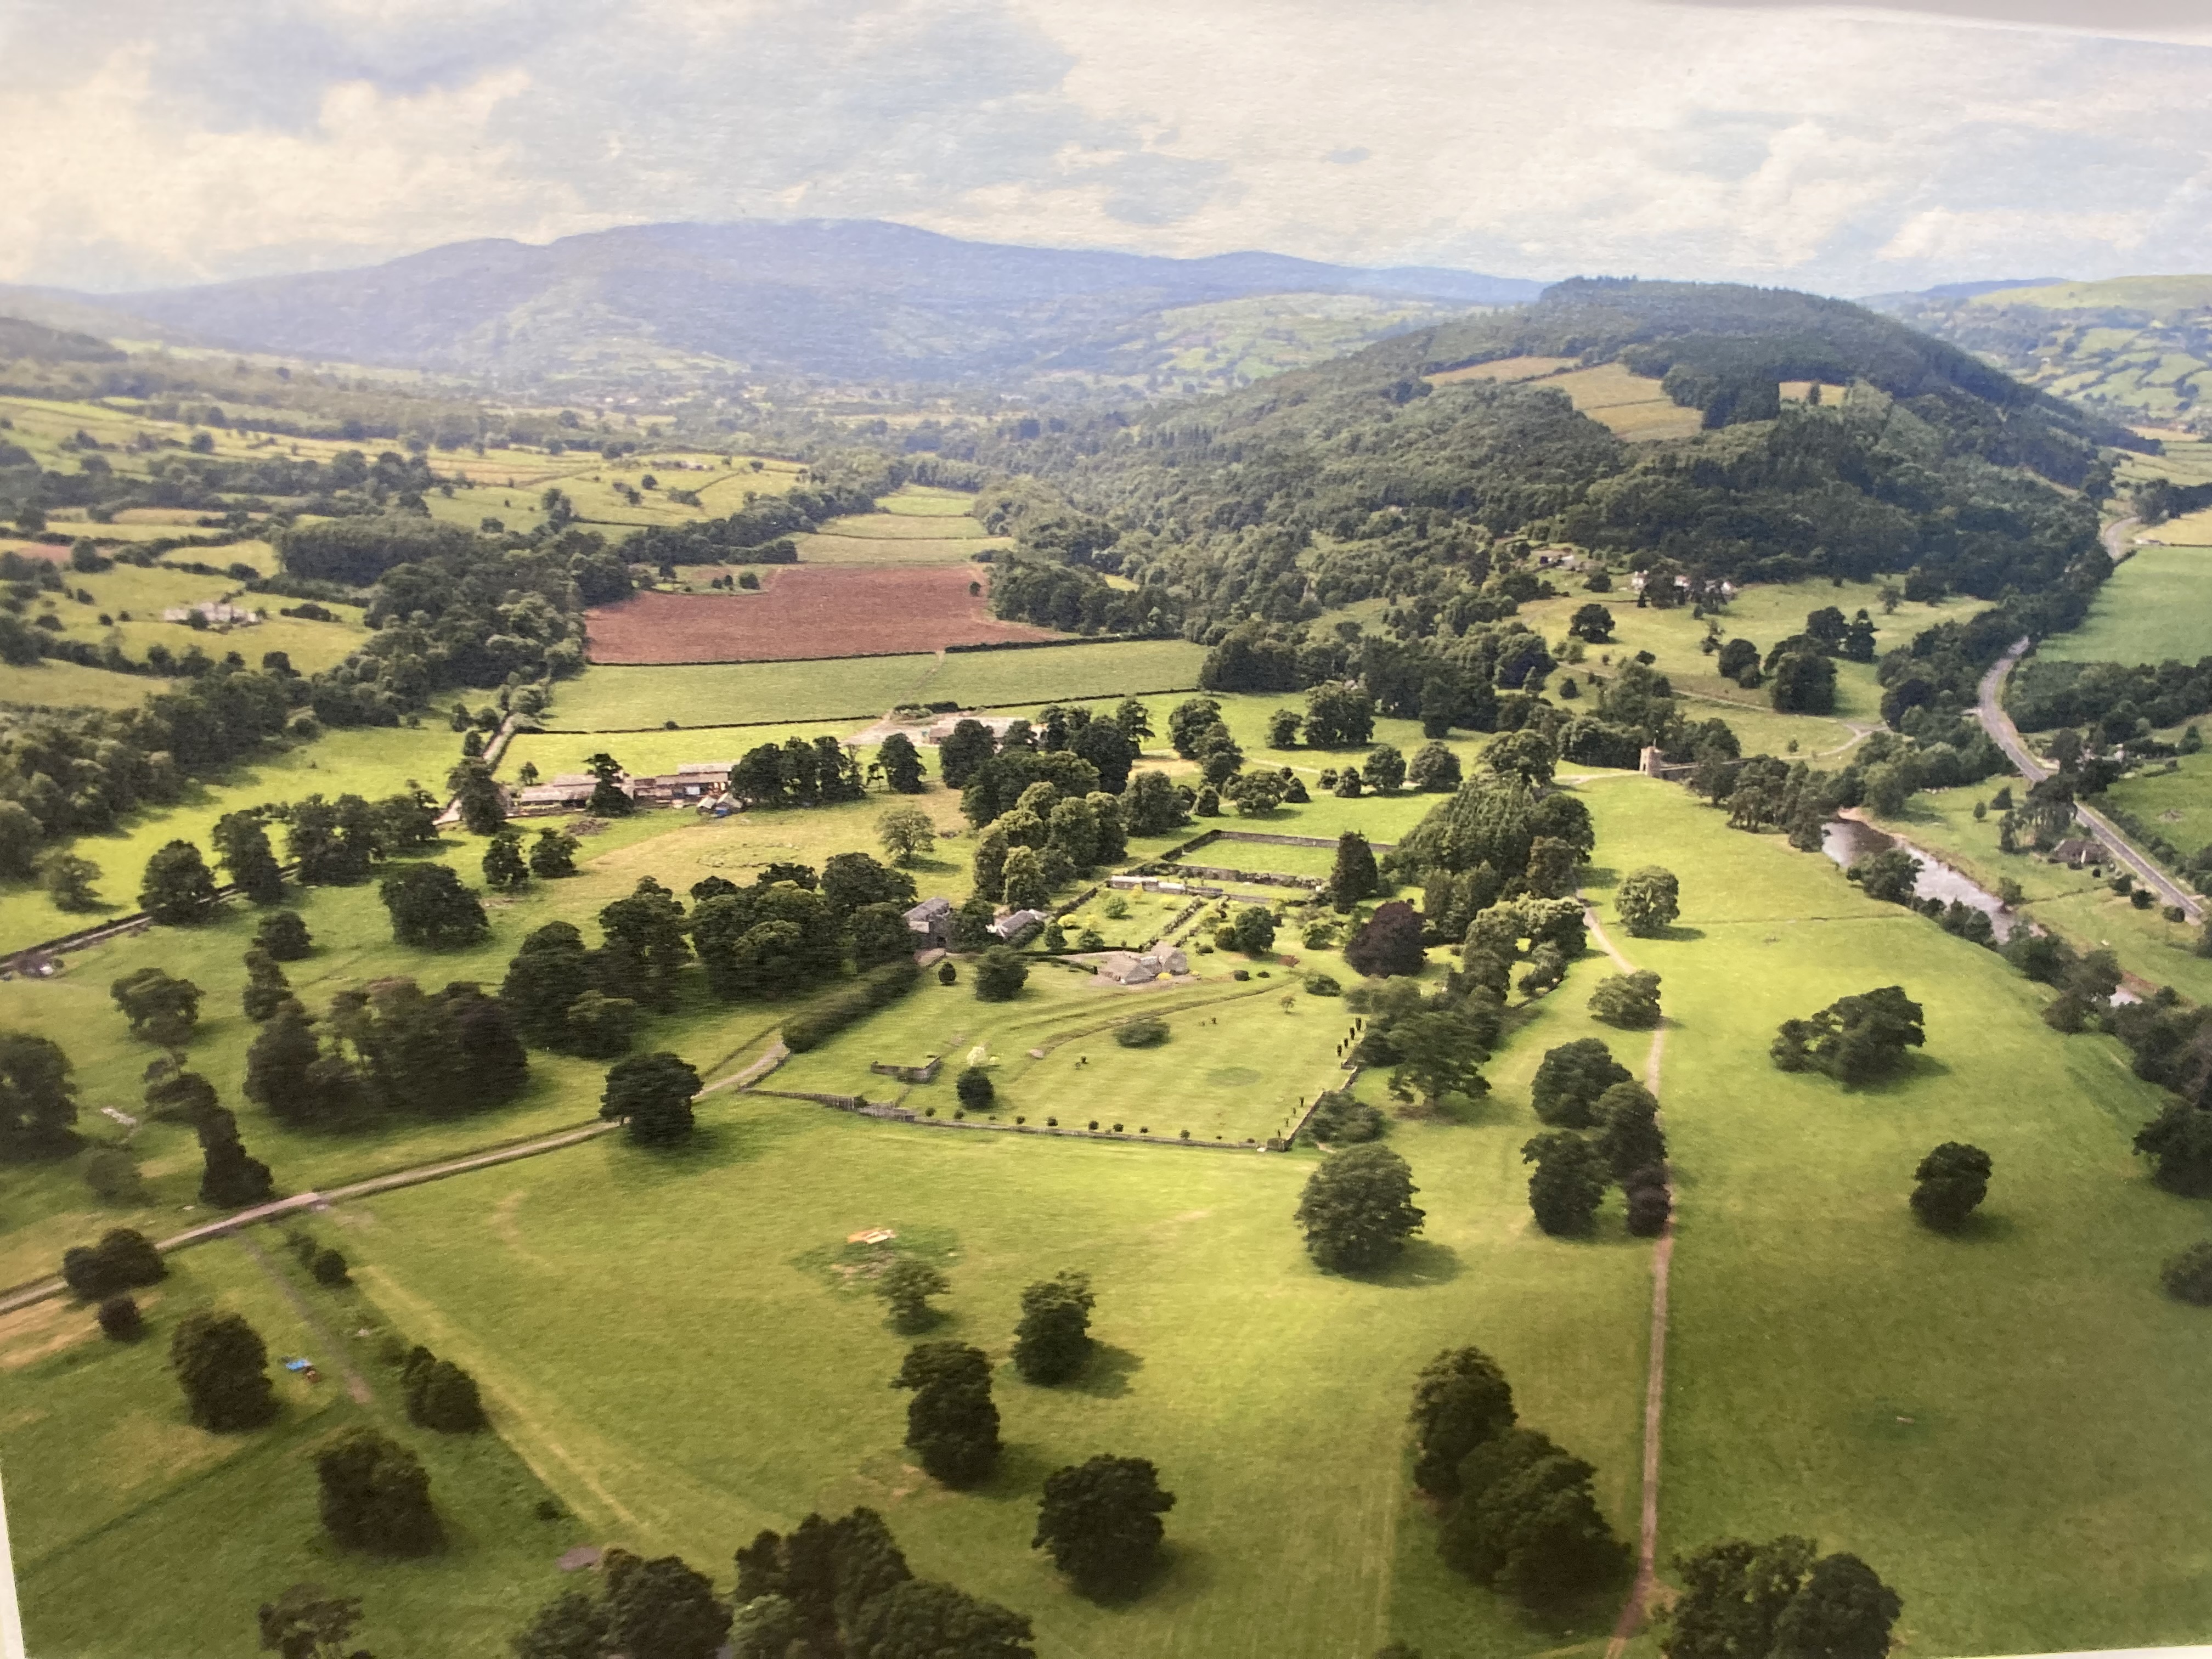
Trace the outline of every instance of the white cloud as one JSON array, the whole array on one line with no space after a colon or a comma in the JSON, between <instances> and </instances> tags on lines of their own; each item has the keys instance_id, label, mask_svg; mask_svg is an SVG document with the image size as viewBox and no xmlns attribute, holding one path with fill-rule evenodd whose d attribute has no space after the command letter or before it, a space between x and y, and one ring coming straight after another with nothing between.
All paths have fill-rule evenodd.
<instances>
[{"instance_id":1,"label":"white cloud","mask_svg":"<svg viewBox=\"0 0 2212 1659\"><path fill-rule=\"evenodd\" d=\"M963 236L1200 254L1252 246L1360 263L1431 263L1537 276L1596 270L1787 282L1850 293L1978 276L2212 268L2212 223L2203 211L2212 137L2211 51L1980 23L2045 21L2055 0L1927 0L1951 20L1768 0L118 0L95 17L63 0L15 0L0 27L15 87L0 165L0 277L112 288L371 259L470 236L547 237L626 222L794 214L894 217ZM2112 0L2120 24L2156 33L2166 0Z\"/></svg>"}]
</instances>

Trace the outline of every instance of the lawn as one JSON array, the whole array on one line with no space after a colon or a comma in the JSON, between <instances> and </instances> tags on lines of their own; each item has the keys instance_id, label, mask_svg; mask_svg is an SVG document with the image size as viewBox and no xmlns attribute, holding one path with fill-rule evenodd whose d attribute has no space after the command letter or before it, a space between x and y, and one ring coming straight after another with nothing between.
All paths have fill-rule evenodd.
<instances>
[{"instance_id":1,"label":"lawn","mask_svg":"<svg viewBox=\"0 0 2212 1659\"><path fill-rule=\"evenodd\" d=\"M2154 825L2160 835L2186 853L2193 853L2212 842L2212 757L2201 753L2179 757L2177 771L2131 776L2112 785L2106 796L2111 805Z\"/></svg>"},{"instance_id":2,"label":"lawn","mask_svg":"<svg viewBox=\"0 0 2212 1659\"><path fill-rule=\"evenodd\" d=\"M1182 641L1141 641L947 653L921 693L923 701L953 701L963 707L1000 708L1024 704L1165 692L1195 687L1205 649Z\"/></svg>"},{"instance_id":3,"label":"lawn","mask_svg":"<svg viewBox=\"0 0 2212 1659\"><path fill-rule=\"evenodd\" d=\"M2086 621L2080 628L2051 636L2039 647L2040 654L2053 660L2155 664L2170 659L2192 663L2212 652L2212 547L2139 547L2099 588Z\"/></svg>"},{"instance_id":4,"label":"lawn","mask_svg":"<svg viewBox=\"0 0 2212 1659\"><path fill-rule=\"evenodd\" d=\"M951 1118L959 1107L951 1085L969 1063L988 1066L999 1094L988 1115L999 1121L1058 1120L1062 1127L1120 1124L1158 1135L1256 1142L1285 1132L1319 1090L1341 1082L1336 1049L1352 1024L1340 1000L1309 995L1281 963L1218 952L1194 959L1200 978L1190 986L1098 987L1089 974L1038 959L1019 997L1004 1005L981 1002L965 980L947 988L931 977L902 1002L781 1066L768 1086L899 1099L908 1110ZM1150 1017L1166 1018L1172 1036L1157 1048L1122 1049L1109 1028ZM935 1083L907 1087L868 1069L872 1062L921 1066L934 1054L946 1062ZM1270 974L1240 983L1230 978L1231 966Z\"/></svg>"},{"instance_id":5,"label":"lawn","mask_svg":"<svg viewBox=\"0 0 2212 1659\"><path fill-rule=\"evenodd\" d=\"M114 831L76 836L70 849L102 867L97 890L115 914L137 908L137 890L148 858L167 841L181 838L196 842L207 853L214 822L228 812L265 802L297 800L317 792L331 797L350 792L372 799L397 793L413 778L434 793L441 789L446 773L459 757L459 738L441 726L416 728L367 728L329 732L313 742L238 763L214 780L190 784L178 805L145 808L133 813ZM100 914L74 915L58 911L34 884L0 884L0 951L10 951L97 923Z\"/></svg>"},{"instance_id":6,"label":"lawn","mask_svg":"<svg viewBox=\"0 0 2212 1659\"><path fill-rule=\"evenodd\" d=\"M1666 939L1625 940L1633 958L1663 975L1669 1018L1664 1097L1680 1192L1662 1474L1661 1558L1722 1536L1799 1532L1865 1557L1905 1597L1902 1641L1924 1653L2022 1652L2197 1640L2212 1620L2202 1496L2212 1480L2212 1437L2196 1399L2212 1349L2212 1322L2159 1293L2157 1263L2205 1231L2205 1208L2153 1188L2128 1139L2158 1104L2108 1039L2057 1036L2036 1018L2047 993L2016 976L1998 957L1857 894L1825 860L1718 828L1720 817L1671 787L1624 778L1589 790L1606 863L1662 862L1682 878L1684 915ZM1774 1026L1845 993L1899 982L1928 1007L1929 1044L1905 1082L1861 1091L1774 1071L1765 1053ZM1941 1238L1917 1227L1905 1202L1916 1159L1950 1138L1984 1146L1996 1170L1985 1212L1961 1237Z\"/></svg>"}]
</instances>

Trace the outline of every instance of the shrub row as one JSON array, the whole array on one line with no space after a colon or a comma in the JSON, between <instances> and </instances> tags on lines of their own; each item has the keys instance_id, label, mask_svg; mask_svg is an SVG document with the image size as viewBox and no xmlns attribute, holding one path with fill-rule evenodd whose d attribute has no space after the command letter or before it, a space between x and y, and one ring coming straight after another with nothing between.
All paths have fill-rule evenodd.
<instances>
[{"instance_id":1,"label":"shrub row","mask_svg":"<svg viewBox=\"0 0 2212 1659\"><path fill-rule=\"evenodd\" d=\"M902 959L869 971L832 998L785 1021L781 1031L785 1046L793 1053L806 1053L872 1011L899 1000L915 986L921 972L912 959Z\"/></svg>"}]
</instances>

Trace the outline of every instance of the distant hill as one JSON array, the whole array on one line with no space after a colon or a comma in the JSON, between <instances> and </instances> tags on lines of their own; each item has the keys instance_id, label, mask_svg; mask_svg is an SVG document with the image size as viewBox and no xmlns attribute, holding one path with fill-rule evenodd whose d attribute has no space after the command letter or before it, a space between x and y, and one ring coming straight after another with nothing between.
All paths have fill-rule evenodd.
<instances>
[{"instance_id":1,"label":"distant hill","mask_svg":"<svg viewBox=\"0 0 2212 1659\"><path fill-rule=\"evenodd\" d=\"M882 221L805 221L636 226L562 239L544 246L492 240L453 244L365 269L305 274L111 296L43 294L45 302L112 316L120 332L136 319L205 344L296 356L541 380L690 362L823 379L946 380L1018 377L1073 354L1109 354L1163 331L1154 319L1174 309L1280 294L1350 296L1422 313L1533 300L1541 284L1425 267L1361 270L1254 252L1189 259L969 242ZM1155 374L1169 354L1140 352L1125 368Z\"/></svg>"},{"instance_id":2,"label":"distant hill","mask_svg":"<svg viewBox=\"0 0 2212 1659\"><path fill-rule=\"evenodd\" d=\"M1578 279L1553 286L1532 307L1422 328L1216 398L1076 422L1012 423L971 459L1050 485L1064 510L1019 483L986 489L986 520L1016 535L1026 591L1073 604L1100 568L1159 588L1193 637L1249 621L1290 629L1362 599L1402 596L1412 625L1450 635L1497 616L1505 538L1566 542L1715 580L1783 580L1914 572L1923 591L2050 592L2080 566L2102 574L2094 507L2079 488L2100 480L2100 444L2142 440L1860 306L1799 293L1728 285ZM1578 410L1569 380L1608 364L1698 416L1682 436L1632 442ZM1785 400L1783 382L1822 382L1820 404ZM1452 374L1484 362L1535 368L1509 378Z\"/></svg>"},{"instance_id":3,"label":"distant hill","mask_svg":"<svg viewBox=\"0 0 2212 1659\"><path fill-rule=\"evenodd\" d=\"M65 331L15 317L0 315L0 361L27 361L45 362L119 361L125 354L106 341L87 334Z\"/></svg>"},{"instance_id":4,"label":"distant hill","mask_svg":"<svg viewBox=\"0 0 2212 1659\"><path fill-rule=\"evenodd\" d=\"M2024 382L2123 422L2176 424L2212 431L2212 275L2131 276L2091 282L2055 281L1960 295L1934 289L1926 294L1884 296L1869 304L2001 367Z\"/></svg>"}]
</instances>

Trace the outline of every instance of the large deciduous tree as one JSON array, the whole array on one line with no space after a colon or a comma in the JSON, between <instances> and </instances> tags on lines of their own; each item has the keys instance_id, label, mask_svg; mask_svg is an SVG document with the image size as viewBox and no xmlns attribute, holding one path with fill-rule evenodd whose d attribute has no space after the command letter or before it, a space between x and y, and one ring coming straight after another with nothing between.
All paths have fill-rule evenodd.
<instances>
[{"instance_id":1,"label":"large deciduous tree","mask_svg":"<svg viewBox=\"0 0 2212 1659\"><path fill-rule=\"evenodd\" d=\"M1531 1139L1522 1148L1523 1160L1536 1165L1528 1184L1530 1206L1540 1229L1555 1236L1579 1236L1588 1233L1611 1181L1603 1155L1595 1144L1572 1131L1553 1130Z\"/></svg>"},{"instance_id":2,"label":"large deciduous tree","mask_svg":"<svg viewBox=\"0 0 2212 1659\"><path fill-rule=\"evenodd\" d=\"M627 1121L629 1137L642 1145L670 1145L687 1138L695 1127L692 1102L701 1088L696 1069L673 1053L659 1052L634 1056L619 1062L607 1073L600 1115L603 1119Z\"/></svg>"},{"instance_id":3,"label":"large deciduous tree","mask_svg":"<svg viewBox=\"0 0 2212 1659\"><path fill-rule=\"evenodd\" d=\"M325 1528L340 1544L387 1556L414 1557L434 1553L444 1547L443 1529L430 1501L430 1476L413 1451L371 1427L359 1426L337 1435L319 1447L314 1459L320 1487L320 1513Z\"/></svg>"},{"instance_id":4,"label":"large deciduous tree","mask_svg":"<svg viewBox=\"0 0 2212 1659\"><path fill-rule=\"evenodd\" d=\"M1915 1170L1916 1185L1909 1200L1921 1222L1936 1231L1956 1231L1985 1198L1993 1164L1988 1152L1974 1146L1948 1140L1931 1150L1920 1162Z\"/></svg>"},{"instance_id":5,"label":"large deciduous tree","mask_svg":"<svg viewBox=\"0 0 2212 1659\"><path fill-rule=\"evenodd\" d=\"M1021 1293L1021 1311L1012 1355L1016 1367L1025 1381L1047 1385L1064 1382L1078 1374L1088 1359L1093 1345L1087 1330L1096 1298L1086 1274L1065 1270L1053 1279L1032 1283Z\"/></svg>"},{"instance_id":6,"label":"large deciduous tree","mask_svg":"<svg viewBox=\"0 0 2212 1659\"><path fill-rule=\"evenodd\" d=\"M52 1155L74 1145L77 1110L71 1062L61 1048L48 1038L19 1031L0 1031L0 1160L16 1162Z\"/></svg>"},{"instance_id":7,"label":"large deciduous tree","mask_svg":"<svg viewBox=\"0 0 2212 1659\"><path fill-rule=\"evenodd\" d=\"M1443 1351L1423 1368L1415 1383L1411 1413L1415 1444L1414 1484L1439 1498L1455 1496L1459 1490L1459 1467L1469 1451L1514 1426L1516 1413L1510 1385L1494 1360L1477 1347Z\"/></svg>"},{"instance_id":8,"label":"large deciduous tree","mask_svg":"<svg viewBox=\"0 0 2212 1659\"><path fill-rule=\"evenodd\" d=\"M1409 903L1395 900L1384 902L1357 929L1345 948L1346 959L1358 972L1372 976L1418 975L1425 964L1421 918Z\"/></svg>"},{"instance_id":9,"label":"large deciduous tree","mask_svg":"<svg viewBox=\"0 0 2212 1659\"><path fill-rule=\"evenodd\" d=\"M189 841L173 840L161 847L148 861L139 895L139 905L157 923L173 926L194 926L210 919L218 906L217 885L198 847Z\"/></svg>"},{"instance_id":10,"label":"large deciduous tree","mask_svg":"<svg viewBox=\"0 0 2212 1659\"><path fill-rule=\"evenodd\" d=\"M1925 1043L1922 1006L1906 997L1901 987L1893 986L1843 998L1807 1019L1784 1021L1770 1050L1775 1066L1787 1072L1815 1070L1844 1083L1854 1085L1876 1081L1903 1071L1910 1062L1908 1049Z\"/></svg>"},{"instance_id":11,"label":"large deciduous tree","mask_svg":"<svg viewBox=\"0 0 2212 1659\"><path fill-rule=\"evenodd\" d=\"M273 1419L276 1409L272 1384L266 1372L266 1347L260 1336L240 1315L200 1309L186 1315L175 1328L171 1345L171 1364L185 1396L189 1417L197 1426L214 1433L257 1428Z\"/></svg>"},{"instance_id":12,"label":"large deciduous tree","mask_svg":"<svg viewBox=\"0 0 2212 1659\"><path fill-rule=\"evenodd\" d=\"M1556 1607L1620 1575L1630 1558L1596 1504L1592 1486L1595 1470L1534 1430L1514 1426L1474 1447L1459 1467L1460 1494L1443 1528L1441 1545L1445 1559L1461 1571L1535 1607Z\"/></svg>"},{"instance_id":13,"label":"large deciduous tree","mask_svg":"<svg viewBox=\"0 0 2212 1659\"><path fill-rule=\"evenodd\" d=\"M190 981L173 977L161 969L151 966L137 969L112 982L110 995L128 1020L132 1036L169 1048L181 1048L189 1042L197 1020L202 991Z\"/></svg>"},{"instance_id":14,"label":"large deciduous tree","mask_svg":"<svg viewBox=\"0 0 2212 1659\"><path fill-rule=\"evenodd\" d=\"M1085 1594L1095 1596L1124 1594L1139 1587L1157 1560L1165 1527L1160 1517L1175 1505L1175 1495L1161 1488L1156 1467L1148 1459L1103 1455L1053 1473L1045 1482L1032 1548L1046 1548L1058 1568Z\"/></svg>"},{"instance_id":15,"label":"large deciduous tree","mask_svg":"<svg viewBox=\"0 0 2212 1659\"><path fill-rule=\"evenodd\" d=\"M380 882L380 896L389 914L395 941L417 949L458 950L477 943L489 935L489 923L481 902L450 867L435 862L411 865Z\"/></svg>"},{"instance_id":16,"label":"large deciduous tree","mask_svg":"<svg viewBox=\"0 0 2212 1659\"><path fill-rule=\"evenodd\" d=\"M1296 1214L1310 1257L1326 1272L1371 1272L1389 1263L1402 1251L1406 1239L1420 1228L1425 1213L1410 1201L1417 1189L1406 1161L1386 1147L1370 1143L1331 1155L1310 1176Z\"/></svg>"},{"instance_id":17,"label":"large deciduous tree","mask_svg":"<svg viewBox=\"0 0 2212 1659\"><path fill-rule=\"evenodd\" d=\"M991 1363L981 1350L953 1341L923 1343L910 1350L891 1386L915 1392L908 1406L906 1444L915 1452L926 1473L950 1486L970 1486L988 1476L1000 1455L999 1413L991 1398Z\"/></svg>"},{"instance_id":18,"label":"large deciduous tree","mask_svg":"<svg viewBox=\"0 0 2212 1659\"><path fill-rule=\"evenodd\" d=\"M1645 936L1660 934L1677 919L1680 910L1680 880L1670 872L1658 866L1646 866L1632 872L1614 891L1614 908L1622 922L1631 933Z\"/></svg>"},{"instance_id":19,"label":"large deciduous tree","mask_svg":"<svg viewBox=\"0 0 2212 1659\"><path fill-rule=\"evenodd\" d=\"M252 810L226 814L215 824L210 839L229 878L251 902L262 906L281 902L283 891L283 875L270 844L261 811Z\"/></svg>"}]
</instances>

